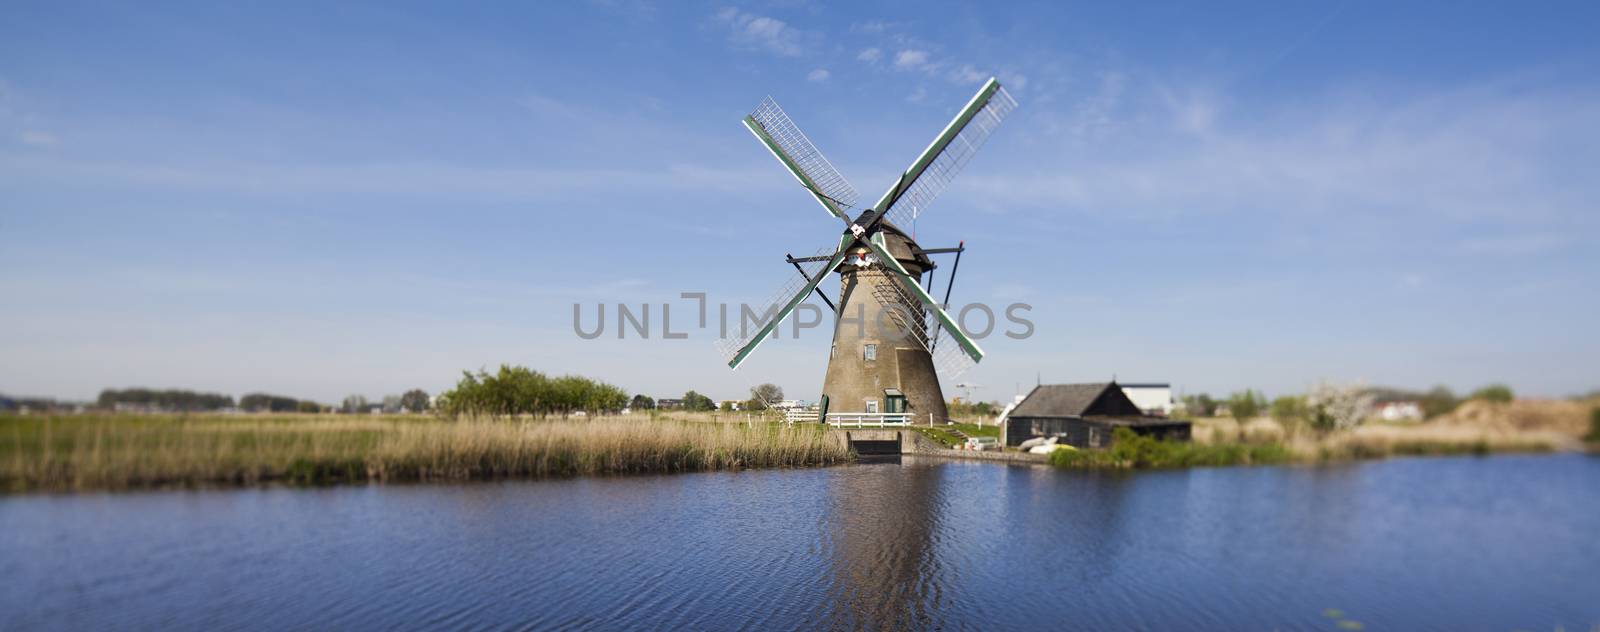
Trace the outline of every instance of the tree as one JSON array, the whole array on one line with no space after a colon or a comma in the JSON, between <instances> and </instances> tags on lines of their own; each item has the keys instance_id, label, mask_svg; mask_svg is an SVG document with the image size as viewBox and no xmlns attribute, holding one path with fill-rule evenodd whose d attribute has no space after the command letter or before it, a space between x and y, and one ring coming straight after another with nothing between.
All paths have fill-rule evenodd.
<instances>
[{"instance_id":1,"label":"tree","mask_svg":"<svg viewBox=\"0 0 1600 632\"><path fill-rule=\"evenodd\" d=\"M594 413L619 411L629 402L625 391L607 383L577 376L546 377L543 373L519 366L502 365L494 375L482 370L476 373L465 372L455 388L440 394L435 405L445 415L515 415L528 414L542 417L551 414L568 415L576 410Z\"/></svg>"},{"instance_id":2,"label":"tree","mask_svg":"<svg viewBox=\"0 0 1600 632\"><path fill-rule=\"evenodd\" d=\"M1239 439L1243 441L1246 437L1245 426L1248 421L1258 416L1264 403L1264 398L1250 389L1240 392L1233 393L1228 400L1229 411L1234 418L1238 427Z\"/></svg>"},{"instance_id":3,"label":"tree","mask_svg":"<svg viewBox=\"0 0 1600 632\"><path fill-rule=\"evenodd\" d=\"M1459 404L1459 400L1453 392L1446 386L1440 385L1434 387L1420 398L1420 403L1425 419L1431 419L1452 412Z\"/></svg>"},{"instance_id":4,"label":"tree","mask_svg":"<svg viewBox=\"0 0 1600 632\"><path fill-rule=\"evenodd\" d=\"M1285 395L1272 400L1269 413L1271 417L1287 429L1296 426L1306 420L1306 404L1304 396Z\"/></svg>"},{"instance_id":5,"label":"tree","mask_svg":"<svg viewBox=\"0 0 1600 632\"><path fill-rule=\"evenodd\" d=\"M690 389L684 396L683 401L684 409L690 411L710 411L715 409L715 403L708 397Z\"/></svg>"},{"instance_id":6,"label":"tree","mask_svg":"<svg viewBox=\"0 0 1600 632\"><path fill-rule=\"evenodd\" d=\"M297 404L296 408L297 412L304 413L319 413L323 411L323 406L315 402L307 400L300 400Z\"/></svg>"},{"instance_id":7,"label":"tree","mask_svg":"<svg viewBox=\"0 0 1600 632\"><path fill-rule=\"evenodd\" d=\"M299 401L292 398L261 393L252 393L241 397L239 401L239 408L248 411L259 412L263 411L274 412L291 412L298 409Z\"/></svg>"},{"instance_id":8,"label":"tree","mask_svg":"<svg viewBox=\"0 0 1600 632\"><path fill-rule=\"evenodd\" d=\"M1600 443L1600 407L1596 407L1591 410L1590 421L1590 429L1585 438L1586 441L1592 443Z\"/></svg>"},{"instance_id":9,"label":"tree","mask_svg":"<svg viewBox=\"0 0 1600 632\"><path fill-rule=\"evenodd\" d=\"M653 398L642 394L637 394L632 399L629 405L630 408L638 410L650 410L655 408L655 402Z\"/></svg>"},{"instance_id":10,"label":"tree","mask_svg":"<svg viewBox=\"0 0 1600 632\"><path fill-rule=\"evenodd\" d=\"M1193 416L1204 417L1209 417L1214 413L1217 407L1217 402L1212 397L1202 392L1201 394L1185 396L1183 399L1187 413Z\"/></svg>"},{"instance_id":11,"label":"tree","mask_svg":"<svg viewBox=\"0 0 1600 632\"><path fill-rule=\"evenodd\" d=\"M1514 394L1512 390L1509 386L1502 384L1492 384L1474 391L1469 397L1469 399L1480 400L1497 403L1506 403L1511 402L1514 398Z\"/></svg>"},{"instance_id":12,"label":"tree","mask_svg":"<svg viewBox=\"0 0 1600 632\"><path fill-rule=\"evenodd\" d=\"M144 388L131 388L122 390L106 389L100 394L97 403L100 408L113 408L120 404L164 410L187 411L207 411L234 407L234 399L230 396L213 393L198 393L193 391L172 389L164 390L156 390Z\"/></svg>"},{"instance_id":13,"label":"tree","mask_svg":"<svg viewBox=\"0 0 1600 632\"><path fill-rule=\"evenodd\" d=\"M947 403L947 412L951 418L967 419L994 416L1001 407L997 403L980 401L974 402L955 400Z\"/></svg>"},{"instance_id":14,"label":"tree","mask_svg":"<svg viewBox=\"0 0 1600 632\"><path fill-rule=\"evenodd\" d=\"M355 413L365 411L368 407L368 402L364 396L357 394L352 394L343 399L342 408L346 413Z\"/></svg>"},{"instance_id":15,"label":"tree","mask_svg":"<svg viewBox=\"0 0 1600 632\"><path fill-rule=\"evenodd\" d=\"M1352 428L1361 423L1370 414L1374 397L1363 385L1336 386L1322 381L1312 388L1306 397L1306 403L1310 425L1314 429L1323 433Z\"/></svg>"},{"instance_id":16,"label":"tree","mask_svg":"<svg viewBox=\"0 0 1600 632\"><path fill-rule=\"evenodd\" d=\"M750 389L750 400L747 406L752 410L764 410L785 399L782 388L772 383L763 383Z\"/></svg>"},{"instance_id":17,"label":"tree","mask_svg":"<svg viewBox=\"0 0 1600 632\"><path fill-rule=\"evenodd\" d=\"M1257 417L1265 405L1264 397L1248 388L1246 391L1233 393L1228 400L1229 409L1233 417L1241 423Z\"/></svg>"},{"instance_id":18,"label":"tree","mask_svg":"<svg viewBox=\"0 0 1600 632\"><path fill-rule=\"evenodd\" d=\"M430 402L428 394L423 389L413 389L404 393L400 398L400 406L407 411L417 413L426 412L430 406Z\"/></svg>"}]
</instances>

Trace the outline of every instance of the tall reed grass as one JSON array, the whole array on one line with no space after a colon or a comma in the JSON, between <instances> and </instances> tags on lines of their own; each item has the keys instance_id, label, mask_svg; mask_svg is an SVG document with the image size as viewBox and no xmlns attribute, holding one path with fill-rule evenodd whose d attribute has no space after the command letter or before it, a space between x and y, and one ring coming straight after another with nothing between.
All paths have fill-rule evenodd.
<instances>
[{"instance_id":1,"label":"tall reed grass","mask_svg":"<svg viewBox=\"0 0 1600 632\"><path fill-rule=\"evenodd\" d=\"M774 424L693 423L627 418L594 418L579 420L543 420L480 418L450 422L426 418L358 418L323 416L164 416L90 415L50 417L0 417L0 491L75 490L262 484L272 482L315 484L367 481L434 481L811 466L847 461L849 452L816 427L790 428Z\"/></svg>"}]
</instances>

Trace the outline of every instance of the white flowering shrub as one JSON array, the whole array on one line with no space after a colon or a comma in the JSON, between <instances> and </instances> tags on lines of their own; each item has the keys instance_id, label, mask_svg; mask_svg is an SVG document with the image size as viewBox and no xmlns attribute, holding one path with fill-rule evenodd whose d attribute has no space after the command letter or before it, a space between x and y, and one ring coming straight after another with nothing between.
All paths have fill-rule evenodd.
<instances>
[{"instance_id":1,"label":"white flowering shrub","mask_svg":"<svg viewBox=\"0 0 1600 632\"><path fill-rule=\"evenodd\" d=\"M1311 427L1321 432L1350 429L1358 425L1371 414L1374 398L1364 384L1336 385L1324 381L1317 384L1306 394L1306 407Z\"/></svg>"}]
</instances>

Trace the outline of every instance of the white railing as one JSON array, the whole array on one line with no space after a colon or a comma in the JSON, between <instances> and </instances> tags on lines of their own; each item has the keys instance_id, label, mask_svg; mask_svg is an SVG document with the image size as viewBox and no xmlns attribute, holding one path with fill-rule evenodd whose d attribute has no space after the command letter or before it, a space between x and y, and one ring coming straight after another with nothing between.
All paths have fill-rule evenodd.
<instances>
[{"instance_id":1,"label":"white railing","mask_svg":"<svg viewBox=\"0 0 1600 632\"><path fill-rule=\"evenodd\" d=\"M787 409L784 413L786 422L790 424L799 423L813 423L818 421L818 410L814 408L800 408L796 407Z\"/></svg>"},{"instance_id":2,"label":"white railing","mask_svg":"<svg viewBox=\"0 0 1600 632\"><path fill-rule=\"evenodd\" d=\"M845 428L896 427L909 425L909 414L905 413L830 413L826 415L829 426Z\"/></svg>"}]
</instances>

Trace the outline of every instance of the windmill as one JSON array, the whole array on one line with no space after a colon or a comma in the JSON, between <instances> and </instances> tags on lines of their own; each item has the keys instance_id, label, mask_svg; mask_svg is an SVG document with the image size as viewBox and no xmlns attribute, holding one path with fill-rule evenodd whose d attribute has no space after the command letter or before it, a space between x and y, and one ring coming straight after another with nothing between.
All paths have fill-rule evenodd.
<instances>
[{"instance_id":1,"label":"windmill","mask_svg":"<svg viewBox=\"0 0 1600 632\"><path fill-rule=\"evenodd\" d=\"M895 414L895 419L944 419L948 416L938 377L940 370L953 377L982 360L984 353L921 283L926 272L931 283L935 264L929 255L954 253L957 259L944 295L947 302L964 243L954 248L924 249L900 227L912 224L1017 105L997 80L991 77L873 206L857 209L855 191L769 96L742 122L827 212L846 228L835 244L806 257L785 256L800 274L776 292L761 313L741 314L739 336L718 340L730 368L737 369L813 291L834 309L836 327L822 394L822 412ZM829 301L818 285L833 271L841 276L838 303ZM939 345L940 329L954 344ZM762 326L745 328L747 315Z\"/></svg>"}]
</instances>

